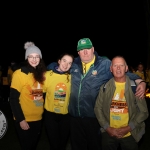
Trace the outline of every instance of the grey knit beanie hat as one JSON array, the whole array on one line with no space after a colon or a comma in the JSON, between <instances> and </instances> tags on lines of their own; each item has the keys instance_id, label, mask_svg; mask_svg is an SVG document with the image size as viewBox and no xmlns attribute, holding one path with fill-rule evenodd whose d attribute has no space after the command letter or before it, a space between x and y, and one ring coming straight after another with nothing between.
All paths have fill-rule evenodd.
<instances>
[{"instance_id":1,"label":"grey knit beanie hat","mask_svg":"<svg viewBox=\"0 0 150 150\"><path fill-rule=\"evenodd\" d=\"M25 50L26 50L25 54L25 58L26 60L28 56L33 53L36 53L40 55L40 58L42 58L41 50L36 46L35 45L33 42L26 42L24 45Z\"/></svg>"}]
</instances>

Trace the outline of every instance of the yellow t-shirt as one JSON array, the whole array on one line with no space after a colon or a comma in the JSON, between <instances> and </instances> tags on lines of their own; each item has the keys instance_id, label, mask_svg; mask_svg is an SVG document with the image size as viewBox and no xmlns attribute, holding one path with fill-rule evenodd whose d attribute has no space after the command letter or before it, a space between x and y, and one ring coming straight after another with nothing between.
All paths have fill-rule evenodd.
<instances>
[{"instance_id":1,"label":"yellow t-shirt","mask_svg":"<svg viewBox=\"0 0 150 150\"><path fill-rule=\"evenodd\" d=\"M94 64L95 60L95 55L92 61L88 63L83 63L82 61L83 73L86 74L87 73L92 64Z\"/></svg>"},{"instance_id":2,"label":"yellow t-shirt","mask_svg":"<svg viewBox=\"0 0 150 150\"><path fill-rule=\"evenodd\" d=\"M110 127L118 128L127 126L128 124L129 119L128 108L125 97L124 98L125 83L121 83L115 82L116 86L116 88L112 101L110 111ZM131 134L129 131L124 137L131 135Z\"/></svg>"},{"instance_id":3,"label":"yellow t-shirt","mask_svg":"<svg viewBox=\"0 0 150 150\"><path fill-rule=\"evenodd\" d=\"M139 72L138 70L134 73L136 74L142 78L142 80L145 80L144 73L143 72Z\"/></svg>"},{"instance_id":4,"label":"yellow t-shirt","mask_svg":"<svg viewBox=\"0 0 150 150\"><path fill-rule=\"evenodd\" d=\"M150 70L147 71L146 81L148 84L149 87L150 85Z\"/></svg>"},{"instance_id":5,"label":"yellow t-shirt","mask_svg":"<svg viewBox=\"0 0 150 150\"><path fill-rule=\"evenodd\" d=\"M34 80L33 75L32 73L26 74L22 72L21 73L21 69L17 70L13 73L12 83L11 84L11 88L13 88L20 92L19 102L21 106L26 121L37 121L42 119L42 115L44 110L43 105L44 105L43 92L43 85L42 85L38 82Z\"/></svg>"},{"instance_id":6,"label":"yellow t-shirt","mask_svg":"<svg viewBox=\"0 0 150 150\"><path fill-rule=\"evenodd\" d=\"M44 83L43 91L46 92L45 105L46 106L44 106L46 110L52 112L62 114L67 114L68 112L69 99L70 97L71 75L61 74L54 73L54 72L50 70L51 71L47 71L45 75L46 79ZM69 82L68 80L69 78Z\"/></svg>"}]
</instances>

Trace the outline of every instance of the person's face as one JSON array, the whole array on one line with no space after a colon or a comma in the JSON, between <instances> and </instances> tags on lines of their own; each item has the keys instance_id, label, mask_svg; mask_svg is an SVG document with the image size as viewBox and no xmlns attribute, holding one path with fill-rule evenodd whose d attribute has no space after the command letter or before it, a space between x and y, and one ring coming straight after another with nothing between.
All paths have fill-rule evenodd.
<instances>
[{"instance_id":1,"label":"person's face","mask_svg":"<svg viewBox=\"0 0 150 150\"><path fill-rule=\"evenodd\" d=\"M30 54L27 58L29 63L32 67L36 68L36 67L39 63L40 62L40 58L39 54L35 53Z\"/></svg>"},{"instance_id":2,"label":"person's face","mask_svg":"<svg viewBox=\"0 0 150 150\"><path fill-rule=\"evenodd\" d=\"M72 56L66 55L62 57L58 62L59 65L58 70L62 72L65 72L69 70L72 64L73 60L73 58L71 57Z\"/></svg>"},{"instance_id":3,"label":"person's face","mask_svg":"<svg viewBox=\"0 0 150 150\"><path fill-rule=\"evenodd\" d=\"M138 65L138 69L141 73L143 70L143 65L141 64Z\"/></svg>"},{"instance_id":4,"label":"person's face","mask_svg":"<svg viewBox=\"0 0 150 150\"><path fill-rule=\"evenodd\" d=\"M92 49L84 49L79 51L78 53L80 57L82 62L87 63L91 62L93 60L94 54L94 47L90 48Z\"/></svg>"},{"instance_id":5,"label":"person's face","mask_svg":"<svg viewBox=\"0 0 150 150\"><path fill-rule=\"evenodd\" d=\"M118 78L122 79L120 78L125 78L125 74L128 69L128 65L127 67L126 63L124 59L120 57L117 57L112 60L112 65L110 67L111 72L113 73L114 77Z\"/></svg>"}]
</instances>

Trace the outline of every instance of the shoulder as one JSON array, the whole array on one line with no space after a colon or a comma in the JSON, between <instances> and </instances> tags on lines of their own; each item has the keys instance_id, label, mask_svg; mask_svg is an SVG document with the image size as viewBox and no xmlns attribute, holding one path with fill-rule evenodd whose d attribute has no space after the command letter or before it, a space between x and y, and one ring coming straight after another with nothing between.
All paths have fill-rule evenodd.
<instances>
[{"instance_id":1,"label":"shoulder","mask_svg":"<svg viewBox=\"0 0 150 150\"><path fill-rule=\"evenodd\" d=\"M93 64L98 65L100 64L107 67L109 66L110 68L111 60L106 57L99 56L96 51L94 52L95 56L95 63Z\"/></svg>"},{"instance_id":2,"label":"shoulder","mask_svg":"<svg viewBox=\"0 0 150 150\"><path fill-rule=\"evenodd\" d=\"M13 75L19 74L23 73L21 71L21 69L19 69L15 71L14 70Z\"/></svg>"},{"instance_id":3,"label":"shoulder","mask_svg":"<svg viewBox=\"0 0 150 150\"><path fill-rule=\"evenodd\" d=\"M104 92L106 88L108 89L109 88L113 86L114 86L114 78L113 77L101 86L101 90L102 88Z\"/></svg>"},{"instance_id":4,"label":"shoulder","mask_svg":"<svg viewBox=\"0 0 150 150\"><path fill-rule=\"evenodd\" d=\"M57 63L55 62L50 63L47 67L47 70L53 70L57 65Z\"/></svg>"},{"instance_id":5,"label":"shoulder","mask_svg":"<svg viewBox=\"0 0 150 150\"><path fill-rule=\"evenodd\" d=\"M13 80L17 81L21 81L22 80L28 76L29 75L23 72L21 71L23 70L19 69L15 71L14 72L12 75Z\"/></svg>"},{"instance_id":6,"label":"shoulder","mask_svg":"<svg viewBox=\"0 0 150 150\"><path fill-rule=\"evenodd\" d=\"M45 76L48 76L52 74L54 72L52 70L48 70L47 72L46 70Z\"/></svg>"},{"instance_id":7,"label":"shoulder","mask_svg":"<svg viewBox=\"0 0 150 150\"><path fill-rule=\"evenodd\" d=\"M110 59L99 56L97 57L99 58L97 58L99 62L104 63L106 63L111 64L111 60Z\"/></svg>"}]
</instances>

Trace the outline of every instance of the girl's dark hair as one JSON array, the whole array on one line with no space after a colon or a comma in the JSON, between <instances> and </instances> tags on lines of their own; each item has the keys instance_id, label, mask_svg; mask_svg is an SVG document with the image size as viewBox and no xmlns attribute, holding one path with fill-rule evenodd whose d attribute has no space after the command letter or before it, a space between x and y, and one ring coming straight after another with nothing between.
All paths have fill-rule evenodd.
<instances>
[{"instance_id":1,"label":"girl's dark hair","mask_svg":"<svg viewBox=\"0 0 150 150\"><path fill-rule=\"evenodd\" d=\"M74 60L74 56L72 54L68 53L64 53L60 55L57 59L57 61L61 60L65 55L67 55L71 57L72 57L73 61Z\"/></svg>"},{"instance_id":2,"label":"girl's dark hair","mask_svg":"<svg viewBox=\"0 0 150 150\"><path fill-rule=\"evenodd\" d=\"M36 68L32 67L28 62L28 60L26 61L27 63L27 65L33 74L35 80L42 84L43 84L44 80L45 80L45 76L44 75L47 69L46 68L45 61L44 63L43 59L40 59L40 61L38 65L37 64Z\"/></svg>"},{"instance_id":3,"label":"girl's dark hair","mask_svg":"<svg viewBox=\"0 0 150 150\"><path fill-rule=\"evenodd\" d=\"M57 64L58 62L58 61L62 59L63 57L67 55L71 57L72 57L72 58L74 62L74 56L72 54L66 53L61 54L57 59ZM70 70L66 71L69 73ZM60 64L58 64L58 65L59 65Z\"/></svg>"}]
</instances>

